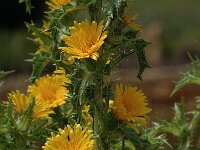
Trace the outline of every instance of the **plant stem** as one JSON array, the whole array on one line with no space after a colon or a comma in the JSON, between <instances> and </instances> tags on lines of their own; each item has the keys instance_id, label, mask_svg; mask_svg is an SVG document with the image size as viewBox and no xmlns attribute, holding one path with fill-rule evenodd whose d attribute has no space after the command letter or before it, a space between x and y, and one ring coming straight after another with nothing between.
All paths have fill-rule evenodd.
<instances>
[{"instance_id":1,"label":"plant stem","mask_svg":"<svg viewBox=\"0 0 200 150\"><path fill-rule=\"evenodd\" d=\"M192 120L188 128L188 126L184 129L186 130L183 130L180 139L181 137L180 143L178 147L178 150L187 150L189 149L191 145L190 146L191 142L191 139L195 130L197 129L200 122L200 113L197 114L196 113Z\"/></svg>"},{"instance_id":2,"label":"plant stem","mask_svg":"<svg viewBox=\"0 0 200 150\"><path fill-rule=\"evenodd\" d=\"M100 140L99 133L99 114L98 110L99 100L99 91L100 93L99 87L99 83L97 78L95 81L96 82L94 94L94 98L96 105L94 113L94 134L97 138L96 139L96 150L99 150L100 144L99 138Z\"/></svg>"},{"instance_id":3,"label":"plant stem","mask_svg":"<svg viewBox=\"0 0 200 150\"><path fill-rule=\"evenodd\" d=\"M92 1L94 5L93 8L94 6L93 11L95 11L91 13L93 13L92 18L94 21L99 22L100 22L102 18L101 19L102 11L102 1L104 0L94 0Z\"/></svg>"},{"instance_id":4,"label":"plant stem","mask_svg":"<svg viewBox=\"0 0 200 150\"><path fill-rule=\"evenodd\" d=\"M98 114L99 116L97 108L95 108L94 117L94 135L97 136L96 141L96 150L98 150L100 146L99 137L99 118Z\"/></svg>"}]
</instances>

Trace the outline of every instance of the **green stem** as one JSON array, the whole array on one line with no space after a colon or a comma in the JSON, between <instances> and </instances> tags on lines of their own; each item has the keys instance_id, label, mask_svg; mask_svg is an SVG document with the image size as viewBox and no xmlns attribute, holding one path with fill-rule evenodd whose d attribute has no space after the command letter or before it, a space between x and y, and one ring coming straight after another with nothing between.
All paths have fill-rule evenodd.
<instances>
[{"instance_id":1,"label":"green stem","mask_svg":"<svg viewBox=\"0 0 200 150\"><path fill-rule=\"evenodd\" d=\"M199 113L195 115L192 120L188 128L188 125L187 127L183 129L180 139L181 139L180 142L179 147L178 145L178 150L187 150L189 149L191 145L190 146L191 142L191 139L193 135L194 131L196 131L196 128L197 130L199 123L200 125L200 113Z\"/></svg>"},{"instance_id":2,"label":"green stem","mask_svg":"<svg viewBox=\"0 0 200 150\"><path fill-rule=\"evenodd\" d=\"M33 69L30 79L29 79L31 83L34 83L37 78L39 78L40 75L46 66L46 65L50 62L46 60L39 65L34 64L33 67Z\"/></svg>"},{"instance_id":3,"label":"green stem","mask_svg":"<svg viewBox=\"0 0 200 150\"><path fill-rule=\"evenodd\" d=\"M89 72L89 71L85 69L84 72L84 73L81 83L79 90L79 103L81 106L82 100L82 98L84 93L87 86L87 83L89 82L87 82L90 76L91 76L91 72Z\"/></svg>"},{"instance_id":4,"label":"green stem","mask_svg":"<svg viewBox=\"0 0 200 150\"><path fill-rule=\"evenodd\" d=\"M101 124L101 118L100 116L103 110L102 103L102 93L103 79L100 77L96 77L95 84L94 98L96 106L95 105L94 120L94 134L97 136L96 141L96 149L99 150L103 149L103 145L100 143L102 143L101 140L101 130L100 132Z\"/></svg>"},{"instance_id":5,"label":"green stem","mask_svg":"<svg viewBox=\"0 0 200 150\"><path fill-rule=\"evenodd\" d=\"M17 127L19 131L26 131L29 127L30 124L32 120L32 112L35 104L35 100L33 99L31 103L30 103L28 108L25 112L19 124L18 123L18 127Z\"/></svg>"},{"instance_id":6,"label":"green stem","mask_svg":"<svg viewBox=\"0 0 200 150\"><path fill-rule=\"evenodd\" d=\"M99 136L99 116L97 108L95 108L94 117L94 134L96 137L96 150L99 150L100 145Z\"/></svg>"},{"instance_id":7,"label":"green stem","mask_svg":"<svg viewBox=\"0 0 200 150\"><path fill-rule=\"evenodd\" d=\"M123 137L122 144L122 150L125 150L125 141Z\"/></svg>"},{"instance_id":8,"label":"green stem","mask_svg":"<svg viewBox=\"0 0 200 150\"><path fill-rule=\"evenodd\" d=\"M96 78L96 83L95 87L94 98L96 105L94 113L94 134L96 137L96 150L99 150L100 144L99 138L100 140L99 133L99 115L98 111L99 99L99 91L100 93L99 87L99 83L97 79Z\"/></svg>"},{"instance_id":9,"label":"green stem","mask_svg":"<svg viewBox=\"0 0 200 150\"><path fill-rule=\"evenodd\" d=\"M93 20L91 21L95 20L93 21L99 22L102 20L102 16L101 18L102 14L102 1L104 0L93 0L92 3L94 4L93 8L92 12L93 11L92 13L91 11L92 17Z\"/></svg>"}]
</instances>

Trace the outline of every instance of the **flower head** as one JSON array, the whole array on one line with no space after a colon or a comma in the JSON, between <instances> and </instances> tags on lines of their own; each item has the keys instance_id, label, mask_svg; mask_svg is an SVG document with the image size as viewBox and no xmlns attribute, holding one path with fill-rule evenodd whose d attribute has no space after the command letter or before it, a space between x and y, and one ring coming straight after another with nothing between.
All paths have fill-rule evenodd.
<instances>
[{"instance_id":1,"label":"flower head","mask_svg":"<svg viewBox=\"0 0 200 150\"><path fill-rule=\"evenodd\" d=\"M35 107L34 105L33 111L32 118L36 118L34 119L39 118L49 118L47 117L51 114L54 114L54 112L47 102L44 101L42 102L38 100L35 101Z\"/></svg>"},{"instance_id":2,"label":"flower head","mask_svg":"<svg viewBox=\"0 0 200 150\"><path fill-rule=\"evenodd\" d=\"M28 92L30 92L36 99L40 101L44 101L48 103L48 105L52 108L54 108L65 103L66 97L67 99L66 94L68 94L68 90L64 87L65 83L62 76L56 75L51 75L53 76L45 75L47 76L42 77L37 80L35 84L29 86L28 88Z\"/></svg>"},{"instance_id":3,"label":"flower head","mask_svg":"<svg viewBox=\"0 0 200 150\"><path fill-rule=\"evenodd\" d=\"M136 13L135 12L134 16L131 17L131 18L126 14L125 13L122 17L122 22L123 20L124 24L135 30L139 31L143 31L143 27L140 25L133 22L136 18L137 20L138 14Z\"/></svg>"},{"instance_id":4,"label":"flower head","mask_svg":"<svg viewBox=\"0 0 200 150\"><path fill-rule=\"evenodd\" d=\"M8 94L9 100L10 98L13 103L15 107L15 110L20 113L25 111L29 106L29 105L31 102L33 98L33 96L32 95L28 95L28 96L24 94L23 95L20 91L16 90L15 92L12 92ZM44 118L50 116L48 115L54 113L54 111L50 109L48 104L44 102L41 102L37 100L35 100L35 104L33 109L32 118Z\"/></svg>"},{"instance_id":5,"label":"flower head","mask_svg":"<svg viewBox=\"0 0 200 150\"><path fill-rule=\"evenodd\" d=\"M66 74L65 70L62 68L58 68L58 69L54 71L55 76L56 75L57 75L61 76L59 77L62 78L63 82L67 83L65 84L70 84L71 83L71 79L70 81L69 77L71 75L67 74Z\"/></svg>"},{"instance_id":6,"label":"flower head","mask_svg":"<svg viewBox=\"0 0 200 150\"><path fill-rule=\"evenodd\" d=\"M19 89L18 91L17 89L14 93L14 91L8 94L8 98L12 100L10 101L12 101L17 112L19 112L19 113L24 111L28 108L29 104L29 103L32 99L32 98L31 96L27 96L24 94L20 93Z\"/></svg>"},{"instance_id":7,"label":"flower head","mask_svg":"<svg viewBox=\"0 0 200 150\"><path fill-rule=\"evenodd\" d=\"M151 109L147 107L146 98L142 92L143 91L138 91L136 87L125 87L124 89L122 85L116 85L115 98L115 100L113 104L112 105L114 113L114 114L116 117L118 119L127 123L137 130L137 128L135 125L136 123L140 123L142 125L146 125L147 113L151 112Z\"/></svg>"},{"instance_id":8,"label":"flower head","mask_svg":"<svg viewBox=\"0 0 200 150\"><path fill-rule=\"evenodd\" d=\"M49 0L51 1L46 1L46 3L49 7L51 9L57 9L62 5L67 4L71 2L71 0Z\"/></svg>"},{"instance_id":9,"label":"flower head","mask_svg":"<svg viewBox=\"0 0 200 150\"><path fill-rule=\"evenodd\" d=\"M46 141L45 146L41 147L45 150L92 150L94 147L95 141L92 139L91 139L93 135L92 130L88 130L87 128L83 129L80 125L81 124L77 124L72 128L71 126L67 125L68 126L63 129L65 130L59 129L59 133L60 134L56 135L52 133L52 137L50 138Z\"/></svg>"},{"instance_id":10,"label":"flower head","mask_svg":"<svg viewBox=\"0 0 200 150\"><path fill-rule=\"evenodd\" d=\"M76 58L78 59L85 58L89 58L89 57L95 60L99 57L98 51L101 46L104 42L104 40L107 36L107 31L103 32L103 21L100 22L98 26L97 25L97 24L94 20L90 25L87 19L81 23L74 22L74 27L69 27L71 35L70 36L66 35L63 35L62 38L63 42L64 41L67 46L68 47L61 47L59 48L70 55L69 60L72 60Z\"/></svg>"},{"instance_id":11,"label":"flower head","mask_svg":"<svg viewBox=\"0 0 200 150\"><path fill-rule=\"evenodd\" d=\"M93 123L93 119L91 115L89 113L90 105L84 105L84 109L82 111L82 115L83 119L87 122L88 125L92 125Z\"/></svg>"}]
</instances>

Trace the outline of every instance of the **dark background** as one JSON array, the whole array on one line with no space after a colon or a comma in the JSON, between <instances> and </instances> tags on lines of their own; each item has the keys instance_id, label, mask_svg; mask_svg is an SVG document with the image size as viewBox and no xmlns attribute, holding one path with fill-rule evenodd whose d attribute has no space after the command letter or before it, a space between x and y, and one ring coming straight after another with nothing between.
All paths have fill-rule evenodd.
<instances>
[{"instance_id":1,"label":"dark background","mask_svg":"<svg viewBox=\"0 0 200 150\"><path fill-rule=\"evenodd\" d=\"M30 72L31 65L27 62L25 62L25 59L31 58L30 57L29 53L34 52L36 47L33 44L30 40L27 40L28 35L29 36L27 28L25 26L24 22L29 22L34 21L32 22L39 23L41 20L43 15L44 7L44 1L42 0L34 0L33 3L34 8L32 10L31 14L26 13L25 10L25 4L19 4L17 0L6 0L8 1L4 1L0 2L2 3L0 11L0 70L15 70L17 73Z\"/></svg>"}]
</instances>

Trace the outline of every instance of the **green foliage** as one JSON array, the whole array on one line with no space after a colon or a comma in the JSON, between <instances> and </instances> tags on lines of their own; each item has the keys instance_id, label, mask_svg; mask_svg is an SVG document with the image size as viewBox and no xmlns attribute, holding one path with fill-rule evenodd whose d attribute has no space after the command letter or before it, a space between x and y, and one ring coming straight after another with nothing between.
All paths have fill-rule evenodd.
<instances>
[{"instance_id":1,"label":"green foliage","mask_svg":"<svg viewBox=\"0 0 200 150\"><path fill-rule=\"evenodd\" d=\"M28 59L27 61L32 63L33 66L32 71L31 77L29 79L31 83L34 83L37 78L39 78L43 70L47 65L50 61L51 60L47 59L49 58L42 55L40 53L36 55L33 55L35 56L31 59Z\"/></svg>"},{"instance_id":2,"label":"green foliage","mask_svg":"<svg viewBox=\"0 0 200 150\"><path fill-rule=\"evenodd\" d=\"M0 108L0 118L1 116L0 125L0 148L3 150L9 150L24 149L22 150L28 149L32 149L35 145L35 143L41 144L45 141L47 137L49 137L51 132L54 127L54 125L50 123L47 119L33 120L31 116L32 114L32 110L34 105L34 101L31 102L29 106L25 112L17 115L16 111L15 110L11 101L10 100L7 107L2 105L1 103Z\"/></svg>"},{"instance_id":3,"label":"green foliage","mask_svg":"<svg viewBox=\"0 0 200 150\"><path fill-rule=\"evenodd\" d=\"M3 71L0 71L0 78L2 78L8 75L9 74L15 72L13 71L5 71L7 72Z\"/></svg>"},{"instance_id":4,"label":"green foliage","mask_svg":"<svg viewBox=\"0 0 200 150\"><path fill-rule=\"evenodd\" d=\"M200 60L197 56L194 58L193 59L190 55L190 58L192 62L191 61L191 66L188 72L182 74L182 75L178 82L176 83L175 88L172 93L173 94L179 90L186 85L191 84L198 84L199 86L200 82Z\"/></svg>"},{"instance_id":5,"label":"green foliage","mask_svg":"<svg viewBox=\"0 0 200 150\"><path fill-rule=\"evenodd\" d=\"M175 103L174 108L174 116L170 123L169 121L161 120L159 122L154 124L155 132L156 134L161 133L169 133L177 137L177 144L173 146L178 150L198 149L199 148L197 144L195 145L194 139L195 133L198 129L200 122L200 103L199 96L197 96L196 99L196 106L193 111L189 112L186 113L184 109L184 103L183 98L181 102L182 103ZM183 74L180 79L177 83L173 92L171 93L173 94L177 91L181 89L182 87L192 83L197 84L199 84L200 74L199 70L200 64L199 58L197 56L194 60L191 56L191 66L188 72ZM190 117L192 119L187 119Z\"/></svg>"},{"instance_id":6,"label":"green foliage","mask_svg":"<svg viewBox=\"0 0 200 150\"><path fill-rule=\"evenodd\" d=\"M96 149L132 149L143 150L150 146L150 142L146 139L142 137L142 133L138 133L129 127L128 123L117 119L114 114L109 105L109 100L114 99L113 85L116 81L112 79L113 72L116 71L119 64L123 59L133 54L137 54L139 67L137 77L142 80L142 74L145 69L149 67L145 54L144 48L149 43L137 37L138 31L133 28L128 27L123 20L124 11L127 6L127 2L123 0L114 0L110 1L104 0L98 0L88 1L77 0L70 3L58 6L58 8L49 10L46 14L46 18L45 22L49 23L48 27L44 27L39 28L33 23L26 23L26 26L32 34L31 40L38 46L38 50L32 54L33 58L28 60L33 66L32 73L30 79L31 83L35 83L36 79L40 77L47 65L54 65L56 69L62 69L68 76L71 82L69 86L65 85L69 93L67 96L68 102L54 109L55 114L51 115L52 120L44 119L36 119L32 118L35 102L34 98L25 111L20 113L15 110L13 102L10 100L8 106L4 108L7 119L1 123L2 127L0 134L0 140L2 136L2 146L11 147L21 149L29 149L34 148L35 143L44 144L45 138L50 136L50 131L57 133L57 128L62 128L67 124L73 125L77 123L87 127L87 122L84 120L83 111L84 106L90 105L87 115L93 116L94 122L90 128L94 130L94 138L96 141ZM69 54L61 51L59 47L65 46L61 38L62 35L70 35L74 31L69 32L69 27L72 26L74 21L79 19L83 10L89 12L89 16L84 17L90 22L95 21L99 24L103 19L104 27L103 31L108 31L108 35L98 52L99 56L97 60L89 58L76 59L72 61L67 60ZM25 2L27 6L27 11L30 11L31 5L29 0L19 2ZM8 140L12 141L9 144Z\"/></svg>"},{"instance_id":7,"label":"green foliage","mask_svg":"<svg viewBox=\"0 0 200 150\"><path fill-rule=\"evenodd\" d=\"M149 144L150 143L146 140L142 138L141 139L141 135L139 135L132 129L128 127L124 127L126 128L122 128L123 134L124 134L124 138L129 140L134 146L136 150L146 150Z\"/></svg>"},{"instance_id":8,"label":"green foliage","mask_svg":"<svg viewBox=\"0 0 200 150\"><path fill-rule=\"evenodd\" d=\"M9 74L15 72L13 71L5 71L7 72L3 71L0 71L0 79L8 75ZM0 88L2 86L3 82L2 80L0 83Z\"/></svg>"},{"instance_id":9,"label":"green foliage","mask_svg":"<svg viewBox=\"0 0 200 150\"><path fill-rule=\"evenodd\" d=\"M25 3L26 7L26 12L30 14L31 12L32 5L31 4L31 0L19 0L19 3Z\"/></svg>"},{"instance_id":10,"label":"green foliage","mask_svg":"<svg viewBox=\"0 0 200 150\"><path fill-rule=\"evenodd\" d=\"M176 148L177 150L181 150L186 149L184 150L190 149L195 147L192 143L194 139L195 129L196 131L200 122L200 117L199 108L200 104L198 99L197 97L196 107L192 112L186 113L184 111L184 106L183 102L180 104L175 104L174 109L175 109L173 121L169 122L162 120L155 124L156 131L157 133L161 133L166 132L171 134L177 137L178 141ZM188 114L193 114L191 121L188 120Z\"/></svg>"}]
</instances>

